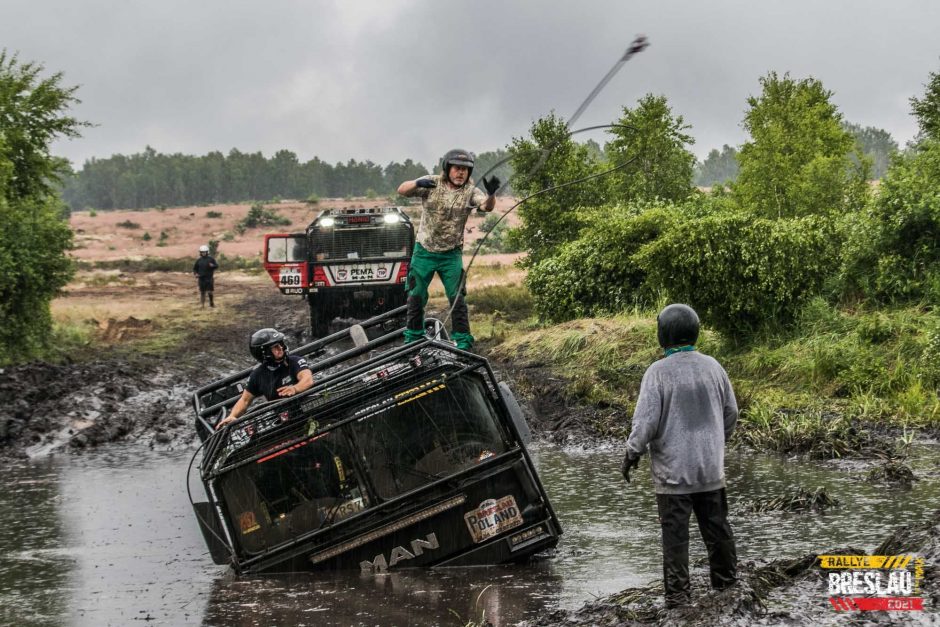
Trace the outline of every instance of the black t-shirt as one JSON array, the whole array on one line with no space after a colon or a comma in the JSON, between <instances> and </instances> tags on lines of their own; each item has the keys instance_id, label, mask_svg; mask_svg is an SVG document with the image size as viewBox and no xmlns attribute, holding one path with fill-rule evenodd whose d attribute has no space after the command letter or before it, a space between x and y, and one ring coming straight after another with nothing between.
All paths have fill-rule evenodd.
<instances>
[{"instance_id":1,"label":"black t-shirt","mask_svg":"<svg viewBox=\"0 0 940 627\"><path fill-rule=\"evenodd\" d=\"M193 272L198 275L200 279L212 279L215 271L219 266L213 257L208 255L206 256L201 256L194 262Z\"/></svg>"},{"instance_id":2,"label":"black t-shirt","mask_svg":"<svg viewBox=\"0 0 940 627\"><path fill-rule=\"evenodd\" d=\"M263 396L269 401L279 398L276 391L281 387L298 383L298 376L301 371L310 369L306 359L300 356L289 355L273 371L265 364L258 365L251 373L247 385L247 391L255 397Z\"/></svg>"}]
</instances>

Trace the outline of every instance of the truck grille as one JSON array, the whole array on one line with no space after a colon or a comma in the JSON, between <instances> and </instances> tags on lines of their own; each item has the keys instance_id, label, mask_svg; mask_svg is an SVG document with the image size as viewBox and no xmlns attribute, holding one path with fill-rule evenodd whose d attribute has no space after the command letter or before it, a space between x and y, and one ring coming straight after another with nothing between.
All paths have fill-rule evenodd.
<instances>
[{"instance_id":1,"label":"truck grille","mask_svg":"<svg viewBox=\"0 0 940 627\"><path fill-rule=\"evenodd\" d=\"M321 231L313 236L314 259L325 259L330 260L356 258L350 257L350 253L357 253L360 259L380 257L404 257L409 254L410 238L410 230L403 226L381 226L379 227L353 228L336 228Z\"/></svg>"}]
</instances>

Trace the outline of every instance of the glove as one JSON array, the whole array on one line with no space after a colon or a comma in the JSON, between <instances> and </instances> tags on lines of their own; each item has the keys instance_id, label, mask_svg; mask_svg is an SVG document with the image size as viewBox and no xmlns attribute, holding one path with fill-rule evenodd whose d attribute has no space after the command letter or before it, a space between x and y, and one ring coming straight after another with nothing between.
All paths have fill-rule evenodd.
<instances>
[{"instance_id":1,"label":"glove","mask_svg":"<svg viewBox=\"0 0 940 627\"><path fill-rule=\"evenodd\" d=\"M432 189L437 187L437 183L433 180L426 177L421 177L423 178L416 179L415 183L418 188Z\"/></svg>"},{"instance_id":2,"label":"glove","mask_svg":"<svg viewBox=\"0 0 940 627\"><path fill-rule=\"evenodd\" d=\"M628 451L623 460L621 466L621 473L627 483L631 482L630 471L639 466L640 456L632 457Z\"/></svg>"},{"instance_id":3,"label":"glove","mask_svg":"<svg viewBox=\"0 0 940 627\"><path fill-rule=\"evenodd\" d=\"M487 192L490 196L494 195L498 190L500 188L501 182L499 178L495 176L488 178L483 176L482 182L483 186Z\"/></svg>"}]
</instances>

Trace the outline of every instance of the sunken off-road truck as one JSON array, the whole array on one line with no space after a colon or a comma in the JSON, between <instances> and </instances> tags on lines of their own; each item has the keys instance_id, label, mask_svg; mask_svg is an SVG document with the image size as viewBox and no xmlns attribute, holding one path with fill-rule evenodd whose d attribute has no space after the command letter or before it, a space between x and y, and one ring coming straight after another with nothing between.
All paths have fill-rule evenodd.
<instances>
[{"instance_id":1,"label":"sunken off-road truck","mask_svg":"<svg viewBox=\"0 0 940 627\"><path fill-rule=\"evenodd\" d=\"M562 530L527 450L529 430L510 389L497 381L486 359L454 348L437 322L437 337L402 346L402 328L385 334L381 327L397 313L390 312L362 324L376 339L360 341L360 345L336 354L336 344L349 344L349 329L291 351L313 362L314 387L296 396L264 404L217 431L213 428L235 402L251 370L247 369L197 390L193 401L204 449L198 469L207 499L193 505L213 560L243 573L354 569L372 573L404 568L483 565L521 561L556 544Z\"/></svg>"},{"instance_id":2,"label":"sunken off-road truck","mask_svg":"<svg viewBox=\"0 0 940 627\"><path fill-rule=\"evenodd\" d=\"M365 319L405 304L405 283L415 239L414 228L408 216L398 207L331 209L321 212L303 233L279 233L266 235L264 245L264 268L283 294L300 296L306 299L309 308L311 331L314 337L323 337L329 334L331 322L335 317Z\"/></svg>"}]
</instances>

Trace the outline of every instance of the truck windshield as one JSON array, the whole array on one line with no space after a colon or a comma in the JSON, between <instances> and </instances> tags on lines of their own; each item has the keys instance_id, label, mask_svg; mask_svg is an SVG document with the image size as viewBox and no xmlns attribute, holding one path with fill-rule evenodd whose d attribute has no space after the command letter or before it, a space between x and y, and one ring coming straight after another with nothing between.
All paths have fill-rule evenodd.
<instances>
[{"instance_id":1,"label":"truck windshield","mask_svg":"<svg viewBox=\"0 0 940 627\"><path fill-rule=\"evenodd\" d=\"M356 424L353 431L364 458L368 463L373 484L379 497L387 499L420 487L430 482L473 466L506 450L506 443L494 418L495 410L486 393L483 382L476 375L468 374L455 379L446 380L434 379L417 386L395 406L371 415Z\"/></svg>"},{"instance_id":2,"label":"truck windshield","mask_svg":"<svg viewBox=\"0 0 940 627\"><path fill-rule=\"evenodd\" d=\"M226 474L219 482L239 544L251 555L282 543L300 534L324 527L364 509L369 505L368 496L352 463L353 453L342 428L297 440L293 444L241 466Z\"/></svg>"}]
</instances>

